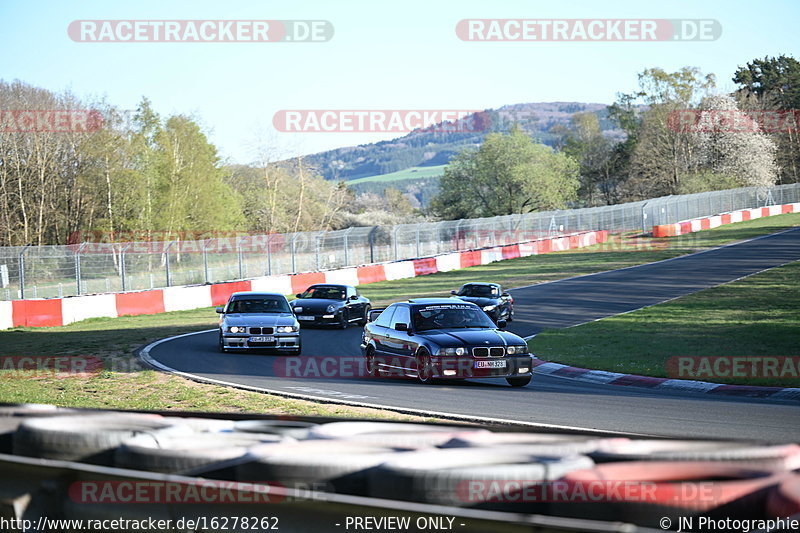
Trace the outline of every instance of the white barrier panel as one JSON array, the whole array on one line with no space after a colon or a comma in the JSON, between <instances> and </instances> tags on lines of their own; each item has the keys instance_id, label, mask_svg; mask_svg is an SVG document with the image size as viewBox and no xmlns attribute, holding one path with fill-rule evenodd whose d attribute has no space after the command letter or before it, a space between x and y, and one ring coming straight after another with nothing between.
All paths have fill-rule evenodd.
<instances>
[{"instance_id":1,"label":"white barrier panel","mask_svg":"<svg viewBox=\"0 0 800 533\"><path fill-rule=\"evenodd\" d=\"M792 206L792 212L795 213L800 213L800 203L793 203L791 204L787 204Z\"/></svg>"},{"instance_id":2,"label":"white barrier panel","mask_svg":"<svg viewBox=\"0 0 800 533\"><path fill-rule=\"evenodd\" d=\"M488 264L494 262L503 260L502 250L496 247L490 249L481 251L481 264L483 265Z\"/></svg>"},{"instance_id":3,"label":"white barrier panel","mask_svg":"<svg viewBox=\"0 0 800 533\"><path fill-rule=\"evenodd\" d=\"M769 212L770 216L774 216L782 214L782 207L779 205L772 205L774 206L769 206Z\"/></svg>"},{"instance_id":4,"label":"white barrier panel","mask_svg":"<svg viewBox=\"0 0 800 533\"><path fill-rule=\"evenodd\" d=\"M388 263L384 265L384 269L387 280L394 280L415 277L415 273L413 261L401 261L403 262Z\"/></svg>"},{"instance_id":5,"label":"white barrier panel","mask_svg":"<svg viewBox=\"0 0 800 533\"><path fill-rule=\"evenodd\" d=\"M722 220L721 216L717 215L715 216L709 217L710 224L710 228L714 228L718 227L722 225Z\"/></svg>"},{"instance_id":6,"label":"white barrier panel","mask_svg":"<svg viewBox=\"0 0 800 533\"><path fill-rule=\"evenodd\" d=\"M701 221L700 219L694 219L692 220L691 221L691 231L693 232L697 232L702 230L702 226Z\"/></svg>"},{"instance_id":7,"label":"white barrier panel","mask_svg":"<svg viewBox=\"0 0 800 533\"><path fill-rule=\"evenodd\" d=\"M359 284L356 268L346 268L332 271L326 271L325 274L326 283L355 286Z\"/></svg>"},{"instance_id":8,"label":"white barrier panel","mask_svg":"<svg viewBox=\"0 0 800 533\"><path fill-rule=\"evenodd\" d=\"M734 223L742 222L743 218L742 217L742 212L740 211L735 211L731 213L731 222Z\"/></svg>"},{"instance_id":9,"label":"white barrier panel","mask_svg":"<svg viewBox=\"0 0 800 533\"><path fill-rule=\"evenodd\" d=\"M460 253L449 253L451 254L446 254L436 257L437 270L440 272L444 272L459 269L461 268L461 264Z\"/></svg>"},{"instance_id":10,"label":"white barrier panel","mask_svg":"<svg viewBox=\"0 0 800 533\"><path fill-rule=\"evenodd\" d=\"M164 306L166 312L182 310L187 310L203 308L212 306L210 285L205 285L201 286L179 287L169 287L163 289L164 299Z\"/></svg>"},{"instance_id":11,"label":"white barrier panel","mask_svg":"<svg viewBox=\"0 0 800 533\"><path fill-rule=\"evenodd\" d=\"M70 297L62 299L62 321L64 325L91 318L109 317L113 318L118 316L116 306L116 298L115 294L102 294L86 296Z\"/></svg>"},{"instance_id":12,"label":"white barrier panel","mask_svg":"<svg viewBox=\"0 0 800 533\"><path fill-rule=\"evenodd\" d=\"M13 326L13 310L11 301L0 301L0 330L12 328Z\"/></svg>"},{"instance_id":13,"label":"white barrier panel","mask_svg":"<svg viewBox=\"0 0 800 533\"><path fill-rule=\"evenodd\" d=\"M251 289L254 291L279 293L286 295L293 294L290 277L285 275L278 275L274 276L268 276L251 279Z\"/></svg>"},{"instance_id":14,"label":"white barrier panel","mask_svg":"<svg viewBox=\"0 0 800 533\"><path fill-rule=\"evenodd\" d=\"M558 238L552 239L552 249L555 253L555 251L564 251L569 249L569 238L562 237Z\"/></svg>"},{"instance_id":15,"label":"white barrier panel","mask_svg":"<svg viewBox=\"0 0 800 533\"><path fill-rule=\"evenodd\" d=\"M759 218L763 217L762 216L761 208L757 208L753 209L749 209L750 217L751 220Z\"/></svg>"},{"instance_id":16,"label":"white barrier panel","mask_svg":"<svg viewBox=\"0 0 800 533\"><path fill-rule=\"evenodd\" d=\"M533 255L537 255L535 243L531 242L526 243L518 244L520 252L520 257L525 257Z\"/></svg>"}]
</instances>

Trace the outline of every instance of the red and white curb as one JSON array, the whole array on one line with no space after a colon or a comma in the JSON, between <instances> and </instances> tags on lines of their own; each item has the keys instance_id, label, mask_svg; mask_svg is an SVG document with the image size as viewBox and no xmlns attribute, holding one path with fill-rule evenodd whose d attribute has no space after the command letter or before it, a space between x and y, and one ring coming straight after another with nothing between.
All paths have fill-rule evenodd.
<instances>
[{"instance_id":1,"label":"red and white curb","mask_svg":"<svg viewBox=\"0 0 800 533\"><path fill-rule=\"evenodd\" d=\"M654 377L587 369L549 362L534 358L533 363L534 373L564 378L587 383L640 388L659 391L668 391L711 394L722 396L739 396L770 399L800 401L800 388L789 388L733 385L699 381Z\"/></svg>"},{"instance_id":2,"label":"red and white curb","mask_svg":"<svg viewBox=\"0 0 800 533\"><path fill-rule=\"evenodd\" d=\"M713 216L691 219L669 224L657 225L653 227L652 235L657 238L677 236L710 229L725 225L783 214L800 212L800 202L756 208L738 210Z\"/></svg>"}]
</instances>

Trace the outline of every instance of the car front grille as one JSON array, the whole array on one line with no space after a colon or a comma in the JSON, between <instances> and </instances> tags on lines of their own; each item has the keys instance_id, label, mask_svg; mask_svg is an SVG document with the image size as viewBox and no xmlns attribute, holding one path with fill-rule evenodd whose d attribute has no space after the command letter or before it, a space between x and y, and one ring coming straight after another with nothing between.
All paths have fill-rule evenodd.
<instances>
[{"instance_id":1,"label":"car front grille","mask_svg":"<svg viewBox=\"0 0 800 533\"><path fill-rule=\"evenodd\" d=\"M500 357L504 356L505 352L505 347L476 347L472 349L473 356L478 357Z\"/></svg>"},{"instance_id":2,"label":"car front grille","mask_svg":"<svg viewBox=\"0 0 800 533\"><path fill-rule=\"evenodd\" d=\"M252 334L271 334L275 331L273 327L250 327L249 329L249 333Z\"/></svg>"}]
</instances>

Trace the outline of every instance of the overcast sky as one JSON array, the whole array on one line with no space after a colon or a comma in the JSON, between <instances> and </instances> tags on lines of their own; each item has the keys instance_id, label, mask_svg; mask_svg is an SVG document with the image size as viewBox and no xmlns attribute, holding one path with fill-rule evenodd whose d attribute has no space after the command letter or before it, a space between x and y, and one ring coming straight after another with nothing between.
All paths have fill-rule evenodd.
<instances>
[{"instance_id":1,"label":"overcast sky","mask_svg":"<svg viewBox=\"0 0 800 533\"><path fill-rule=\"evenodd\" d=\"M124 109L133 109L142 96L147 96L161 114L185 113L197 116L225 159L246 164L256 158L256 146L266 146L279 158L394 137L398 134L336 133L276 133L271 121L276 111L289 109L482 109L523 102L570 101L612 103L617 92L634 90L638 71L657 66L672 71L688 64L718 75L720 90L731 90L733 70L754 58L784 53L800 58L797 27L800 3L795 0L729 1L578 1L490 0L316 1L139 1L131 3L95 1L2 1L0 5L0 75L6 81L17 79L55 91L70 89L81 97L102 97ZM710 42L465 42L454 31L460 19L716 19L722 26L721 38ZM336 32L328 42L204 43L179 42L93 43L72 41L66 30L73 20L122 20L233 19L246 20L328 20Z\"/></svg>"}]
</instances>

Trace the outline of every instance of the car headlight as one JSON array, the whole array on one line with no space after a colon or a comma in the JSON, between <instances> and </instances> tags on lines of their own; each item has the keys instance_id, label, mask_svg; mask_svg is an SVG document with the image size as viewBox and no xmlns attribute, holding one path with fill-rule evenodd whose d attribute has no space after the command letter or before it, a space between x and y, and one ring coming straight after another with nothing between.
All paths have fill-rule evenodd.
<instances>
[{"instance_id":1,"label":"car headlight","mask_svg":"<svg viewBox=\"0 0 800 533\"><path fill-rule=\"evenodd\" d=\"M337 306L334 304L332 304L327 307L327 312L329 313L333 313L337 310Z\"/></svg>"},{"instance_id":2,"label":"car headlight","mask_svg":"<svg viewBox=\"0 0 800 533\"><path fill-rule=\"evenodd\" d=\"M243 333L245 332L245 328L243 327L233 326L229 328L229 332L232 333Z\"/></svg>"},{"instance_id":3,"label":"car headlight","mask_svg":"<svg viewBox=\"0 0 800 533\"><path fill-rule=\"evenodd\" d=\"M298 305L293 307L293 310L297 312L302 312L303 308L303 307Z\"/></svg>"},{"instance_id":4,"label":"car headlight","mask_svg":"<svg viewBox=\"0 0 800 533\"><path fill-rule=\"evenodd\" d=\"M458 356L466 354L466 349L462 347L452 347L450 348L441 348L439 351L439 355L458 355Z\"/></svg>"},{"instance_id":5,"label":"car headlight","mask_svg":"<svg viewBox=\"0 0 800 533\"><path fill-rule=\"evenodd\" d=\"M507 346L507 350L506 350L508 354L522 354L527 353L528 348L527 345L520 345L518 346Z\"/></svg>"},{"instance_id":6,"label":"car headlight","mask_svg":"<svg viewBox=\"0 0 800 533\"><path fill-rule=\"evenodd\" d=\"M291 333L299 330L298 329L297 326L279 326L275 329L277 333Z\"/></svg>"},{"instance_id":7,"label":"car headlight","mask_svg":"<svg viewBox=\"0 0 800 533\"><path fill-rule=\"evenodd\" d=\"M483 307L484 312L485 311L490 311L494 310L497 306L498 305L490 305Z\"/></svg>"}]
</instances>

